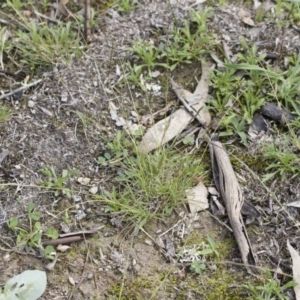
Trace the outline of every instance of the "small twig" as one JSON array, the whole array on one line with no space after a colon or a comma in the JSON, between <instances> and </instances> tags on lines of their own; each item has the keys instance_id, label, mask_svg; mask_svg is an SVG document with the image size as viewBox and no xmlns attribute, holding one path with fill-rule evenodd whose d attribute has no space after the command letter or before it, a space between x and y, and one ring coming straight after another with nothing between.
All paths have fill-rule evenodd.
<instances>
[{"instance_id":1,"label":"small twig","mask_svg":"<svg viewBox=\"0 0 300 300\"><path fill-rule=\"evenodd\" d=\"M58 24L60 23L56 20L55 20L52 18L38 12L39 11L34 10L34 13L39 17L41 17L47 20L52 23L57 24Z\"/></svg>"},{"instance_id":2,"label":"small twig","mask_svg":"<svg viewBox=\"0 0 300 300\"><path fill-rule=\"evenodd\" d=\"M4 149L0 154L0 166L1 164L8 155L9 153L10 152L6 149Z\"/></svg>"},{"instance_id":3,"label":"small twig","mask_svg":"<svg viewBox=\"0 0 300 300\"><path fill-rule=\"evenodd\" d=\"M218 223L225 227L231 232L233 232L233 230L227 225L223 222L218 219L217 217L210 213L210 216L215 219Z\"/></svg>"},{"instance_id":4,"label":"small twig","mask_svg":"<svg viewBox=\"0 0 300 300\"><path fill-rule=\"evenodd\" d=\"M74 236L80 235L84 235L93 234L97 232L101 229L105 227L104 225L102 226L100 226L100 227L89 230L84 230L76 232L69 233L63 234L60 235L60 238L64 238Z\"/></svg>"},{"instance_id":5,"label":"small twig","mask_svg":"<svg viewBox=\"0 0 300 300\"><path fill-rule=\"evenodd\" d=\"M78 236L74 236L62 238L60 238L53 240L48 240L43 242L42 245L45 246L49 245L56 246L62 244L68 244L79 241L83 240L83 236L79 235Z\"/></svg>"},{"instance_id":6,"label":"small twig","mask_svg":"<svg viewBox=\"0 0 300 300\"><path fill-rule=\"evenodd\" d=\"M7 98L19 92L29 88L35 85L36 85L42 81L42 79L40 79L27 85L25 85L21 87L6 94L0 96L0 100L5 99L3 98Z\"/></svg>"},{"instance_id":7,"label":"small twig","mask_svg":"<svg viewBox=\"0 0 300 300\"><path fill-rule=\"evenodd\" d=\"M182 223L185 218L183 218L180 220L175 224L167 230L159 235L160 238L166 234L170 231L172 230L181 223Z\"/></svg>"},{"instance_id":8,"label":"small twig","mask_svg":"<svg viewBox=\"0 0 300 300\"><path fill-rule=\"evenodd\" d=\"M140 230L144 233L155 243L156 243L155 239L142 228L144 227L141 227Z\"/></svg>"},{"instance_id":9,"label":"small twig","mask_svg":"<svg viewBox=\"0 0 300 300\"><path fill-rule=\"evenodd\" d=\"M231 61L230 57L231 55L230 50L228 46L225 41L222 41L222 45L225 57L229 62Z\"/></svg>"},{"instance_id":10,"label":"small twig","mask_svg":"<svg viewBox=\"0 0 300 300\"><path fill-rule=\"evenodd\" d=\"M89 38L91 34L90 21L91 8L90 7L90 0L85 0L85 38L88 43L89 39Z\"/></svg>"},{"instance_id":11,"label":"small twig","mask_svg":"<svg viewBox=\"0 0 300 300\"><path fill-rule=\"evenodd\" d=\"M81 278L77 285L75 286L74 287L68 298L68 300L71 300L72 299L74 294L79 287L82 283L85 278L84 275L86 268L88 260L89 255L90 253L89 248L88 246L87 250L84 266L82 271Z\"/></svg>"},{"instance_id":12,"label":"small twig","mask_svg":"<svg viewBox=\"0 0 300 300\"><path fill-rule=\"evenodd\" d=\"M10 19L7 20L0 17L0 23L5 25L7 26L11 26L15 28L17 28L21 30L29 32L28 31L28 29L22 25Z\"/></svg>"}]
</instances>

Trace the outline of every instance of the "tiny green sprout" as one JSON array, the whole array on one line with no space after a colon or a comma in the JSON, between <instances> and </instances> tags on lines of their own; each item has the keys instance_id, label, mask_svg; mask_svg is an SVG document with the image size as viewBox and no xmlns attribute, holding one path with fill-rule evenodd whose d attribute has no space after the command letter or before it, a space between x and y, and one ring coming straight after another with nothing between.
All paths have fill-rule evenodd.
<instances>
[{"instance_id":1,"label":"tiny green sprout","mask_svg":"<svg viewBox=\"0 0 300 300\"><path fill-rule=\"evenodd\" d=\"M211 248L214 254L218 257L219 257L219 252L217 250L217 245L213 239L209 236L207 237L207 241L208 241Z\"/></svg>"},{"instance_id":2,"label":"tiny green sprout","mask_svg":"<svg viewBox=\"0 0 300 300\"><path fill-rule=\"evenodd\" d=\"M33 203L30 203L28 206L28 215L29 219L31 219L37 221L41 218L41 214L39 212L35 212L34 210L35 206Z\"/></svg>"},{"instance_id":3,"label":"tiny green sprout","mask_svg":"<svg viewBox=\"0 0 300 300\"><path fill-rule=\"evenodd\" d=\"M75 176L79 172L75 169L74 169L70 171L64 169L61 176L57 176L57 175L53 167L54 166L45 166L41 171L41 173L45 175L47 179L40 182L41 185L51 190L53 190L55 196L57 196L61 193L69 198L72 196L72 192L69 188L65 188L65 184L67 183L69 179Z\"/></svg>"},{"instance_id":4,"label":"tiny green sprout","mask_svg":"<svg viewBox=\"0 0 300 300\"><path fill-rule=\"evenodd\" d=\"M190 267L191 271L192 271L198 274L202 274L202 272L206 269L206 265L200 261L197 260L193 262Z\"/></svg>"},{"instance_id":5,"label":"tiny green sprout","mask_svg":"<svg viewBox=\"0 0 300 300\"><path fill-rule=\"evenodd\" d=\"M16 232L17 232L17 241L16 239L17 244L22 246L29 245L30 247L34 247L40 249L44 254L46 258L53 259L53 255L49 254L55 252L51 245L51 252L48 247L49 253L43 248L41 241L43 235L50 237L52 239L56 239L59 235L55 228L51 227L47 229L46 233L43 233L43 227L40 221L41 217L41 213L36 211L35 210L35 205L32 203L30 203L27 208L29 226L26 226L23 221L19 227L20 220L16 217L12 217L7 223L8 227Z\"/></svg>"},{"instance_id":6,"label":"tiny green sprout","mask_svg":"<svg viewBox=\"0 0 300 300\"><path fill-rule=\"evenodd\" d=\"M47 236L51 238L52 239L57 239L59 237L59 233L57 231L54 227L50 227L45 234Z\"/></svg>"},{"instance_id":7,"label":"tiny green sprout","mask_svg":"<svg viewBox=\"0 0 300 300\"><path fill-rule=\"evenodd\" d=\"M118 2L118 10L119 12L123 12L127 13L140 7L140 5L138 1L136 0L122 0Z\"/></svg>"},{"instance_id":8,"label":"tiny green sprout","mask_svg":"<svg viewBox=\"0 0 300 300\"><path fill-rule=\"evenodd\" d=\"M102 166L107 166L108 164L107 159L105 157L101 156L100 155L97 159L97 163Z\"/></svg>"},{"instance_id":9,"label":"tiny green sprout","mask_svg":"<svg viewBox=\"0 0 300 300\"><path fill-rule=\"evenodd\" d=\"M18 218L14 217L12 217L7 223L8 227L13 230L16 230L19 222Z\"/></svg>"},{"instance_id":10,"label":"tiny green sprout","mask_svg":"<svg viewBox=\"0 0 300 300\"><path fill-rule=\"evenodd\" d=\"M189 145L193 145L195 141L194 138L195 137L189 136L185 136L182 142L184 143L182 144Z\"/></svg>"},{"instance_id":11,"label":"tiny green sprout","mask_svg":"<svg viewBox=\"0 0 300 300\"><path fill-rule=\"evenodd\" d=\"M294 281L290 281L286 283L287 284L281 286L280 281L273 278L271 273L270 272L266 272L267 279L265 283L261 285L255 285L249 284L243 285L251 294L251 299L259 299L263 300L266 299L270 299L289 300L290 298L289 296L284 294L284 292L288 289L293 287L297 285Z\"/></svg>"},{"instance_id":12,"label":"tiny green sprout","mask_svg":"<svg viewBox=\"0 0 300 300\"><path fill-rule=\"evenodd\" d=\"M43 252L44 256L49 259L52 260L54 259L54 256L56 252L53 246L49 245L45 247L42 252Z\"/></svg>"}]
</instances>

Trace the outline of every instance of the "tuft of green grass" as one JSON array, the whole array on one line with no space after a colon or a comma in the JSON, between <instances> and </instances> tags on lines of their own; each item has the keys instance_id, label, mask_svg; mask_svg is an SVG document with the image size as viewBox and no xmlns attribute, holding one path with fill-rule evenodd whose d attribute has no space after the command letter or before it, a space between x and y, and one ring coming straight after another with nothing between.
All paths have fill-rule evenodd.
<instances>
[{"instance_id":1,"label":"tuft of green grass","mask_svg":"<svg viewBox=\"0 0 300 300\"><path fill-rule=\"evenodd\" d=\"M282 286L280 280L275 280L272 276L271 272L266 272L266 278L265 282L261 282L260 284L253 285L249 283L242 286L247 289L251 294L251 298L249 297L248 299L254 299L261 300L272 299L289 300L290 296L286 295L285 292L286 290L291 288L297 285L294 281L290 281L283 285Z\"/></svg>"},{"instance_id":2,"label":"tuft of green grass","mask_svg":"<svg viewBox=\"0 0 300 300\"><path fill-rule=\"evenodd\" d=\"M300 174L300 159L296 151L299 151L294 143L294 139L286 135L282 135L274 141L273 144L266 144L262 145L264 158L270 163L266 169L269 173L265 174L263 178L263 183L271 179L276 175L280 176L282 180L285 180L289 175L292 179Z\"/></svg>"},{"instance_id":3,"label":"tuft of green grass","mask_svg":"<svg viewBox=\"0 0 300 300\"><path fill-rule=\"evenodd\" d=\"M68 181L71 178L78 174L78 171L74 169L69 172L68 170L63 170L61 176L58 176L53 166L45 166L41 171L46 177L46 179L40 182L40 184L50 190L53 190L55 196L57 196L61 194L65 195L70 198L72 195L72 191L69 189L65 187L65 185Z\"/></svg>"},{"instance_id":4,"label":"tuft of green grass","mask_svg":"<svg viewBox=\"0 0 300 300\"><path fill-rule=\"evenodd\" d=\"M140 154L134 145L136 141L132 141L134 149L130 152L125 151L121 143L116 147L117 142L113 143L114 149L110 154L106 153L100 163L103 167L107 167L110 159L121 157L122 159L118 161L119 170L116 179L117 185L104 196L97 196L97 199L104 203L106 207L106 211L111 213L112 215L119 216L125 221L135 225L139 228L152 219L162 219L172 213L174 209L185 202L185 190L191 187L195 177L205 178L204 168L200 158L183 151L178 151L167 148L162 148L152 153L145 155Z\"/></svg>"},{"instance_id":5,"label":"tuft of green grass","mask_svg":"<svg viewBox=\"0 0 300 300\"><path fill-rule=\"evenodd\" d=\"M129 13L129 12L134 10L140 7L140 3L136 0L119 0L117 4L117 8L119 12Z\"/></svg>"},{"instance_id":6,"label":"tuft of green grass","mask_svg":"<svg viewBox=\"0 0 300 300\"><path fill-rule=\"evenodd\" d=\"M50 27L44 22L39 23L31 22L22 15L18 1L14 0L15 1L8 1L5 5L7 9L11 9L15 13L19 23L25 30L18 29L14 30L11 38L6 40L2 45L0 51L5 52L9 55L13 55L19 57L21 62L29 66L32 70L44 66L52 65L58 63L68 64L73 56L76 58L80 56L83 50L83 46L80 46L81 42L80 30L78 30L80 26L79 22L73 23L69 22L65 23L60 22L54 26Z\"/></svg>"},{"instance_id":7,"label":"tuft of green grass","mask_svg":"<svg viewBox=\"0 0 300 300\"><path fill-rule=\"evenodd\" d=\"M8 120L11 116L11 112L9 108L5 106L0 105L0 122L4 122Z\"/></svg>"},{"instance_id":8,"label":"tuft of green grass","mask_svg":"<svg viewBox=\"0 0 300 300\"><path fill-rule=\"evenodd\" d=\"M207 53L217 44L215 36L208 30L207 21L212 15L212 10L206 7L205 9L197 11L191 10L191 21L186 21L184 27L180 28L175 25L175 29L171 30L168 35L168 38L161 39L159 45L141 40L134 41L132 47L127 49L132 52L135 61L125 65L128 72L127 76L127 80L132 82L144 90L144 85L142 81L146 81L150 79L154 68L161 68L172 71L181 63L190 63L193 61L201 61L205 53Z\"/></svg>"},{"instance_id":9,"label":"tuft of green grass","mask_svg":"<svg viewBox=\"0 0 300 300\"><path fill-rule=\"evenodd\" d=\"M299 90L298 83L300 79L300 54L290 57L290 68L285 71L280 70L274 71L264 60L265 54L259 55L257 47L248 43L243 40L242 45L243 52L238 54L239 63L235 64L224 63L226 68L224 72L216 70L211 74L211 79L213 91L212 93L213 99L209 101L210 109L215 112L217 117L221 117L220 123L222 130L219 135L221 136L238 134L245 145L246 143L246 136L244 132L245 126L250 124L256 111L266 102L277 102L295 113L300 114L298 96ZM235 73L239 70L240 74Z\"/></svg>"},{"instance_id":10,"label":"tuft of green grass","mask_svg":"<svg viewBox=\"0 0 300 300\"><path fill-rule=\"evenodd\" d=\"M0 6L3 8L10 8L10 10L13 6L14 10L18 10L18 11L27 7L27 6L33 4L29 1L15 0L10 0L12 1L8 1Z\"/></svg>"}]
</instances>

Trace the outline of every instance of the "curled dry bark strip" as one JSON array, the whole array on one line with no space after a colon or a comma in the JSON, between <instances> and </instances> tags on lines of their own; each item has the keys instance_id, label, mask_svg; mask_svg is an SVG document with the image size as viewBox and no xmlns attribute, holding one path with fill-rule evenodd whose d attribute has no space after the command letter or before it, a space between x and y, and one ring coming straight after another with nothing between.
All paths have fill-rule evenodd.
<instances>
[{"instance_id":1,"label":"curled dry bark strip","mask_svg":"<svg viewBox=\"0 0 300 300\"><path fill-rule=\"evenodd\" d=\"M93 234L97 232L105 226L101 226L101 227L89 230L86 230L72 233L62 234L61 233L60 238L52 240L48 240L43 242L43 246L50 245L54 246L73 243L74 242L79 241L84 239L84 236L87 236Z\"/></svg>"},{"instance_id":2,"label":"curled dry bark strip","mask_svg":"<svg viewBox=\"0 0 300 300\"><path fill-rule=\"evenodd\" d=\"M68 244L79 241L84 239L84 237L82 236L70 236L72 237L59 238L57 239L44 241L42 244L44 246L50 245L55 246L61 245Z\"/></svg>"},{"instance_id":3,"label":"curled dry bark strip","mask_svg":"<svg viewBox=\"0 0 300 300\"><path fill-rule=\"evenodd\" d=\"M9 153L10 152L6 149L4 149L0 154L0 166L1 164L8 155Z\"/></svg>"},{"instance_id":4,"label":"curled dry bark strip","mask_svg":"<svg viewBox=\"0 0 300 300\"><path fill-rule=\"evenodd\" d=\"M240 250L242 260L246 267L248 272L252 273L251 265L256 266L256 261L247 232L246 228L241 215L241 210L244 203L244 199L234 171L230 162L229 157L225 151L221 143L213 138L209 143L209 147L212 166L213 176L216 185L222 197L225 204L230 223Z\"/></svg>"}]
</instances>

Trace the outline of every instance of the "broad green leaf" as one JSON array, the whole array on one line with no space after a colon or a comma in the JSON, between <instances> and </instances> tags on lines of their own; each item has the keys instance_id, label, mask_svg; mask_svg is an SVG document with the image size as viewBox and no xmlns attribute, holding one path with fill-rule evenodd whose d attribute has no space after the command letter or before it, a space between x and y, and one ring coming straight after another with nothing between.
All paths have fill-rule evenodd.
<instances>
[{"instance_id":1,"label":"broad green leaf","mask_svg":"<svg viewBox=\"0 0 300 300\"><path fill-rule=\"evenodd\" d=\"M4 294L0 294L0 300L35 300L39 298L44 292L46 288L47 282L47 277L45 271L33 270L28 270L15 276L7 281L4 288Z\"/></svg>"},{"instance_id":2,"label":"broad green leaf","mask_svg":"<svg viewBox=\"0 0 300 300\"><path fill-rule=\"evenodd\" d=\"M211 248L215 249L216 248L216 244L214 240L209 236L207 236L207 239L211 247Z\"/></svg>"},{"instance_id":3,"label":"broad green leaf","mask_svg":"<svg viewBox=\"0 0 300 300\"><path fill-rule=\"evenodd\" d=\"M28 213L31 213L33 210L35 206L33 203L30 203L28 206Z\"/></svg>"},{"instance_id":4,"label":"broad green leaf","mask_svg":"<svg viewBox=\"0 0 300 300\"><path fill-rule=\"evenodd\" d=\"M111 154L107 152L104 154L104 157L108 160L112 159L111 158Z\"/></svg>"},{"instance_id":5,"label":"broad green leaf","mask_svg":"<svg viewBox=\"0 0 300 300\"><path fill-rule=\"evenodd\" d=\"M263 182L265 182L269 180L275 176L278 172L277 170L276 172L270 173L263 176L262 181Z\"/></svg>"},{"instance_id":6,"label":"broad green leaf","mask_svg":"<svg viewBox=\"0 0 300 300\"><path fill-rule=\"evenodd\" d=\"M62 177L65 178L68 176L68 170L65 170L65 168L62 172Z\"/></svg>"},{"instance_id":7,"label":"broad green leaf","mask_svg":"<svg viewBox=\"0 0 300 300\"><path fill-rule=\"evenodd\" d=\"M191 265L190 269L196 273L201 274L202 272L206 267L206 265L205 264L200 262L201 261L194 261Z\"/></svg>"},{"instance_id":8,"label":"broad green leaf","mask_svg":"<svg viewBox=\"0 0 300 300\"><path fill-rule=\"evenodd\" d=\"M49 227L51 228L48 228L46 235L53 239L54 239L58 238L59 234L55 228L53 227Z\"/></svg>"},{"instance_id":9,"label":"broad green leaf","mask_svg":"<svg viewBox=\"0 0 300 300\"><path fill-rule=\"evenodd\" d=\"M53 246L49 245L47 246L46 247L43 252L45 255L48 255L54 252L55 252L55 250Z\"/></svg>"},{"instance_id":10,"label":"broad green leaf","mask_svg":"<svg viewBox=\"0 0 300 300\"><path fill-rule=\"evenodd\" d=\"M14 217L12 217L7 223L8 227L12 229L14 229L18 224L18 218Z\"/></svg>"},{"instance_id":11,"label":"broad green leaf","mask_svg":"<svg viewBox=\"0 0 300 300\"><path fill-rule=\"evenodd\" d=\"M204 249L198 252L198 254L202 255L206 255L214 253L212 252L214 251L210 248L206 248L208 249Z\"/></svg>"},{"instance_id":12,"label":"broad green leaf","mask_svg":"<svg viewBox=\"0 0 300 300\"><path fill-rule=\"evenodd\" d=\"M41 218L41 214L38 212L34 212L30 213L30 218L36 221L40 219Z\"/></svg>"},{"instance_id":13,"label":"broad green leaf","mask_svg":"<svg viewBox=\"0 0 300 300\"><path fill-rule=\"evenodd\" d=\"M40 222L36 222L34 225L34 229L36 230L40 230L42 227Z\"/></svg>"}]
</instances>

